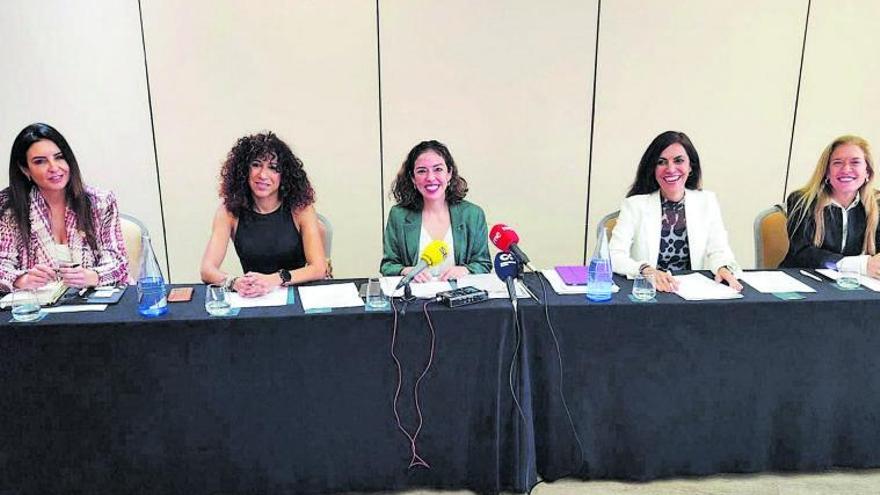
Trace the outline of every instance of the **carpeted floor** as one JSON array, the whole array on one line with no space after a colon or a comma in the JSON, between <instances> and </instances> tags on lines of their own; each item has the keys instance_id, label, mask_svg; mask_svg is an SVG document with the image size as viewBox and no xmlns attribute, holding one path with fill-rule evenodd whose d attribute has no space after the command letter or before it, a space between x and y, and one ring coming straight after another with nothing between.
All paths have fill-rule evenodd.
<instances>
[{"instance_id":1,"label":"carpeted floor","mask_svg":"<svg viewBox=\"0 0 880 495\"><path fill-rule=\"evenodd\" d=\"M816 474L773 474L716 476L704 478L663 480L646 483L627 483L607 481L584 482L580 481L559 481L552 483L541 483L534 488L531 495L876 495L880 494L880 470L868 470L860 471L843 470ZM443 491L415 490L401 493L409 495L473 495L468 491Z\"/></svg>"}]
</instances>

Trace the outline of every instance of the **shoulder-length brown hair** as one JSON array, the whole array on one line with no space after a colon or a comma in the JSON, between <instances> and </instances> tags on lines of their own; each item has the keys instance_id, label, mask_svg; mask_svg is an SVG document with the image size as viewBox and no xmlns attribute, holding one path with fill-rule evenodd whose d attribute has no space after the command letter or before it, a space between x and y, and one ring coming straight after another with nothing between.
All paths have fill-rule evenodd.
<instances>
[{"instance_id":1,"label":"shoulder-length brown hair","mask_svg":"<svg viewBox=\"0 0 880 495\"><path fill-rule=\"evenodd\" d=\"M458 168L449 150L444 144L434 140L427 140L419 143L410 150L405 160L402 164L392 184L392 196L400 206L413 210L421 210L424 204L423 198L413 183L415 163L419 156L428 151L432 151L438 154L444 161L451 174L446 191L446 203L454 204L463 200L468 191L467 181L459 174Z\"/></svg>"}]
</instances>

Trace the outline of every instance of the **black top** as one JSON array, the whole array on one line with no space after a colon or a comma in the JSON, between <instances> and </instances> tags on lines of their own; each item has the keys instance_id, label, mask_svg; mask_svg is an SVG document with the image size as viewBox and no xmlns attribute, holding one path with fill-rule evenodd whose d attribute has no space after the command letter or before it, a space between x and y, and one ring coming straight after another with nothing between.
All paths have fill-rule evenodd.
<instances>
[{"instance_id":1,"label":"black top","mask_svg":"<svg viewBox=\"0 0 880 495\"><path fill-rule=\"evenodd\" d=\"M293 221L291 211L284 206L271 213L263 214L248 210L240 216L233 241L244 272L273 273L283 268L290 270L303 267L306 263L302 239Z\"/></svg>"},{"instance_id":2,"label":"black top","mask_svg":"<svg viewBox=\"0 0 880 495\"><path fill-rule=\"evenodd\" d=\"M684 200L677 202L669 201L664 199L661 204L662 210L660 245L658 253L657 268L661 270L673 270L678 271L691 269Z\"/></svg>"},{"instance_id":3,"label":"black top","mask_svg":"<svg viewBox=\"0 0 880 495\"><path fill-rule=\"evenodd\" d=\"M833 204L824 207L824 237L821 247L813 246L813 237L815 233L815 222L812 204L806 206L809 210L800 225L796 224L802 211L794 208L800 193L794 192L788 197L787 204L788 218L787 227L790 246L787 254L780 267L833 268L843 257L863 254L862 249L866 227L866 213L862 202L847 210ZM847 229L846 246L841 250L844 214L847 218ZM880 227L875 236L875 243L880 241Z\"/></svg>"}]
</instances>

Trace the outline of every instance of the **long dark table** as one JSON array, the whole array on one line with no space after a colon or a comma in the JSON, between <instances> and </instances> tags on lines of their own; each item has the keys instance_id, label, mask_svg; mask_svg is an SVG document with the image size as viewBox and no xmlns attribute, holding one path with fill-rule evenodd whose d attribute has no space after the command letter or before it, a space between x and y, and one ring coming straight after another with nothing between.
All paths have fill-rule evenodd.
<instances>
[{"instance_id":1,"label":"long dark table","mask_svg":"<svg viewBox=\"0 0 880 495\"><path fill-rule=\"evenodd\" d=\"M398 429L391 407L398 373L390 354L392 315L355 308L305 315L298 303L284 307L244 309L237 318L209 318L203 308L203 288L198 287L192 303L172 305L170 314L150 321L136 314L134 290L105 312L56 315L28 325L0 322L0 493L321 493L410 489L416 487L469 489L482 493L529 490L539 475L549 481L565 477L643 480L684 475L880 466L880 332L874 322L880 318L880 294L868 291L842 291L789 272L820 291L801 301L783 301L746 287L743 300L686 302L673 295L659 294L657 303L637 304L626 299L631 283L618 277L622 290L608 303L587 303L583 296L548 295L547 308L561 348L562 367L545 318L545 308L531 301L520 301L520 319L525 338L517 355L515 386L524 419L514 406L508 376L516 342L510 303L502 299L455 310L429 305L436 334L435 362L420 386L424 425L418 440L419 453L432 467L410 469L410 443ZM400 407L401 419L411 433L416 425L412 388L428 357L430 331L418 302L401 318L396 348L404 369ZM565 394L579 445L562 404L561 389ZM540 295L540 284L533 276L527 282Z\"/></svg>"},{"instance_id":2,"label":"long dark table","mask_svg":"<svg viewBox=\"0 0 880 495\"><path fill-rule=\"evenodd\" d=\"M320 493L408 489L414 487L465 488L484 493L528 490L536 481L529 401L524 401L527 423L520 418L509 391L508 372L514 349L513 315L504 300L453 310L434 304L429 307L436 334L435 362L419 388L424 424L417 442L419 453L431 466L410 468L410 443L397 427L391 403L399 379L390 353L392 314L364 312L363 308L343 309L324 314L304 314L300 305L245 309L234 318L209 318L204 309L204 287L197 287L192 303L172 304L168 316L147 320L136 313L134 288L129 288L121 302L102 313L54 314L34 324L9 324L10 312L3 312L0 327L0 493ZM429 356L430 334L420 303L410 305L400 321L396 350L404 369L399 409L403 424L413 433L417 419L413 401L413 384ZM519 380L517 392L528 400L529 384Z\"/></svg>"},{"instance_id":3,"label":"long dark table","mask_svg":"<svg viewBox=\"0 0 880 495\"><path fill-rule=\"evenodd\" d=\"M841 291L828 282L818 283L791 270L787 272L819 291L802 300L784 301L746 286L743 300L686 302L672 294L658 294L657 303L632 303L627 297L632 283L617 277L621 290L610 303L586 303L582 296L549 295L549 312L562 348L564 393L583 448L578 446L565 413L559 390L560 369L542 310L528 306L523 314L529 349L538 473L548 481L561 478L645 480L675 476L772 471L814 471L837 467L867 468L880 465L880 294L869 290Z\"/></svg>"}]
</instances>

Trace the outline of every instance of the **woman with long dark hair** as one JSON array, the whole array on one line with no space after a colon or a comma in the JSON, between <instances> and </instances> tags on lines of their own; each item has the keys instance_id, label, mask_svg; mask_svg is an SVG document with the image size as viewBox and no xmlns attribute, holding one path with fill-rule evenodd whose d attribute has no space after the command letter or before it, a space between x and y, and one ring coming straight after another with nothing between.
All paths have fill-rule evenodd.
<instances>
[{"instance_id":1,"label":"woman with long dark hair","mask_svg":"<svg viewBox=\"0 0 880 495\"><path fill-rule=\"evenodd\" d=\"M228 154L221 170L220 196L222 201L215 214L211 236L201 262L201 278L206 283L223 283L245 297L256 297L267 293L277 287L325 278L326 262L318 218L314 206L314 193L301 161L279 137L270 131L240 138ZM245 274L241 277L231 277L220 269L231 238Z\"/></svg>"},{"instance_id":2,"label":"woman with long dark hair","mask_svg":"<svg viewBox=\"0 0 880 495\"><path fill-rule=\"evenodd\" d=\"M37 288L59 279L68 286L83 287L129 282L128 263L118 215L118 208L114 195L84 185L75 155L64 137L49 124L35 123L24 128L14 140L10 156L9 187L0 192L0 289L10 291L16 288Z\"/></svg>"},{"instance_id":3,"label":"woman with long dark hair","mask_svg":"<svg viewBox=\"0 0 880 495\"><path fill-rule=\"evenodd\" d=\"M384 239L384 253L379 270L385 276L407 275L418 261L420 253L434 240L443 240L450 247L451 253L439 267L432 268L433 274L426 270L415 277L415 282L424 282L435 276L441 280L455 279L470 273L487 273L491 270L485 214L479 206L464 200L468 187L447 147L435 140L421 142L411 149L399 170L392 186L393 195L397 203L389 212Z\"/></svg>"},{"instance_id":4,"label":"woman with long dark hair","mask_svg":"<svg viewBox=\"0 0 880 495\"><path fill-rule=\"evenodd\" d=\"M609 246L613 270L623 275L634 276L639 273L653 276L658 291L674 291L678 285L672 275L672 270L711 270L718 282L725 282L738 291L742 288L735 275L736 263L728 242L727 234L715 194L701 189L701 169L699 155L687 135L681 132L666 131L655 138L643 154L633 183L622 206Z\"/></svg>"}]
</instances>

